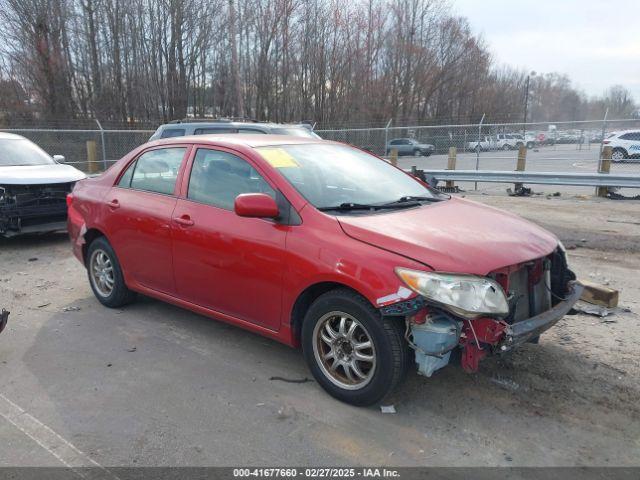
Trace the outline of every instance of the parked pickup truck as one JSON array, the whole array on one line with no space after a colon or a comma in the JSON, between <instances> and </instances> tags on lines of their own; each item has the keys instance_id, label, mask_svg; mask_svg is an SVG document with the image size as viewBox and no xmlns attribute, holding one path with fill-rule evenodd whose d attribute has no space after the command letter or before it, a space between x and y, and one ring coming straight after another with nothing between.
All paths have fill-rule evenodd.
<instances>
[{"instance_id":1,"label":"parked pickup truck","mask_svg":"<svg viewBox=\"0 0 640 480\"><path fill-rule=\"evenodd\" d=\"M467 143L467 149L475 151L502 150L516 150L520 148L520 146L524 145L528 148L534 148L537 144L534 138L528 135L524 138L522 134L508 133L502 133L494 136L488 135L481 137L480 141L476 140Z\"/></svg>"},{"instance_id":2,"label":"parked pickup truck","mask_svg":"<svg viewBox=\"0 0 640 480\"><path fill-rule=\"evenodd\" d=\"M467 143L467 150L480 151L497 150L498 146L497 138L493 136L487 135L481 137L480 140L471 141Z\"/></svg>"}]
</instances>

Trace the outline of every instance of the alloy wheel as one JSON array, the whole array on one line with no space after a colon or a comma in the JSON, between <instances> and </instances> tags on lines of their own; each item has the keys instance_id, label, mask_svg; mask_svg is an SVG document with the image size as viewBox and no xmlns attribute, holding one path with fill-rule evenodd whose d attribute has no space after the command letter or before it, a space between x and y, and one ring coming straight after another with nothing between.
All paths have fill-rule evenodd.
<instances>
[{"instance_id":1,"label":"alloy wheel","mask_svg":"<svg viewBox=\"0 0 640 480\"><path fill-rule=\"evenodd\" d=\"M315 325L313 336L313 349L315 360L324 374L334 385L347 390L355 390L363 388L371 381L376 369L376 353L374 344L368 331L355 317L343 312L333 311L322 316Z\"/></svg>"},{"instance_id":2,"label":"alloy wheel","mask_svg":"<svg viewBox=\"0 0 640 480\"><path fill-rule=\"evenodd\" d=\"M103 249L97 249L92 252L89 264L90 274L91 281L97 293L104 298L109 297L113 291L115 283L113 264L108 254Z\"/></svg>"}]
</instances>

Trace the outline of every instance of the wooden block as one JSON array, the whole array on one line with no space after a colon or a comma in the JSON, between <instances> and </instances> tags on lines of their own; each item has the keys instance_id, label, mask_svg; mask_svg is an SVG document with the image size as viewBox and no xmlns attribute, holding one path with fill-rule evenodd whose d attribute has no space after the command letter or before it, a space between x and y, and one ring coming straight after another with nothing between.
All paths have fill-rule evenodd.
<instances>
[{"instance_id":1,"label":"wooden block","mask_svg":"<svg viewBox=\"0 0 640 480\"><path fill-rule=\"evenodd\" d=\"M392 165L397 166L398 160L398 150L394 148L395 149L391 149L390 155L390 159L389 160Z\"/></svg>"},{"instance_id":2,"label":"wooden block","mask_svg":"<svg viewBox=\"0 0 640 480\"><path fill-rule=\"evenodd\" d=\"M614 308L618 306L619 295L619 291L596 283L584 280L580 280L580 283L585 287L582 294L581 299L582 300L589 303L600 305L610 308Z\"/></svg>"},{"instance_id":3,"label":"wooden block","mask_svg":"<svg viewBox=\"0 0 640 480\"><path fill-rule=\"evenodd\" d=\"M598 169L598 172L607 174L610 173L611 162L612 150L612 146L605 146L602 150L602 155ZM606 197L608 192L608 187L596 187L596 195L599 197Z\"/></svg>"},{"instance_id":4,"label":"wooden block","mask_svg":"<svg viewBox=\"0 0 640 480\"><path fill-rule=\"evenodd\" d=\"M94 173L98 172L99 168L97 161L97 142L92 140L86 142L87 152L87 161L88 169L89 173Z\"/></svg>"},{"instance_id":5,"label":"wooden block","mask_svg":"<svg viewBox=\"0 0 640 480\"><path fill-rule=\"evenodd\" d=\"M456 147L450 147L449 150L447 168L449 170L456 170L457 151ZM454 185L455 186L453 181L446 181L446 187L449 188L454 188Z\"/></svg>"}]
</instances>

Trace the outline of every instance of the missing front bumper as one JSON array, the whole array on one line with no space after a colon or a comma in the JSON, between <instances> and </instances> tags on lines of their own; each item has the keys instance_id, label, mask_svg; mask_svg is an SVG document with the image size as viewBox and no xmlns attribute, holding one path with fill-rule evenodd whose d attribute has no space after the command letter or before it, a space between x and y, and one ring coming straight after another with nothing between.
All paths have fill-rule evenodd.
<instances>
[{"instance_id":1,"label":"missing front bumper","mask_svg":"<svg viewBox=\"0 0 640 480\"><path fill-rule=\"evenodd\" d=\"M500 351L505 352L538 336L553 326L568 313L581 296L584 287L578 281L569 281L567 289L567 294L565 298L550 309L540 314L525 320L517 322L509 326L504 338L498 345Z\"/></svg>"}]
</instances>

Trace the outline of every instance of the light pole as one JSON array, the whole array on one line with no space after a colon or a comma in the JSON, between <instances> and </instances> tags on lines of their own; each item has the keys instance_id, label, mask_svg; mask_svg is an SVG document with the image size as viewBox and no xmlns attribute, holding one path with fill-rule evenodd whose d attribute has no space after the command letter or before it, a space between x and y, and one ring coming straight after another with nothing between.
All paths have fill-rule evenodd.
<instances>
[{"instance_id":1,"label":"light pole","mask_svg":"<svg viewBox=\"0 0 640 480\"><path fill-rule=\"evenodd\" d=\"M526 135L526 124L527 120L528 102L529 96L530 78L531 76L535 77L536 73L535 71L531 71L531 73L527 75L526 81L525 84L525 96L524 107L523 130L523 137L527 136Z\"/></svg>"}]
</instances>

